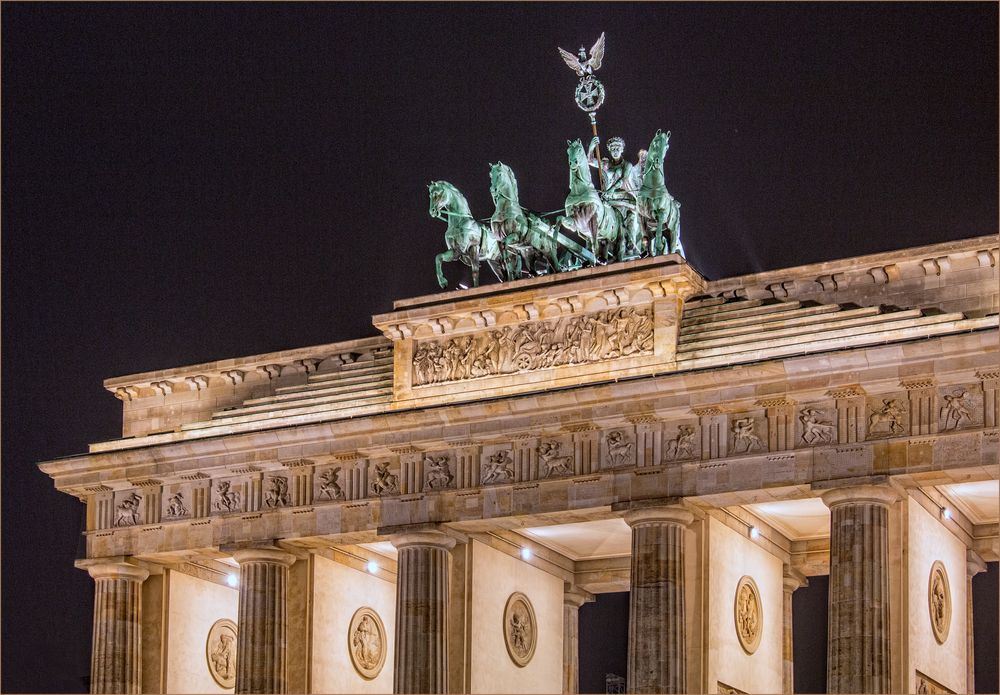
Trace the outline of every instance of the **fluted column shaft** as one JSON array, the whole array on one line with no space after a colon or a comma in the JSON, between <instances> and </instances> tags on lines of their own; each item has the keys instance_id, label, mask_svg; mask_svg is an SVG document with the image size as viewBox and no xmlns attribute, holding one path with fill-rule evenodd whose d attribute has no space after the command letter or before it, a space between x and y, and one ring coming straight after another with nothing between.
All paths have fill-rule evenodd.
<instances>
[{"instance_id":1,"label":"fluted column shaft","mask_svg":"<svg viewBox=\"0 0 1000 695\"><path fill-rule=\"evenodd\" d=\"M884 486L863 486L828 491L822 498L831 511L827 693L889 693L891 672L890 641L888 539L888 506L898 497L892 489Z\"/></svg>"},{"instance_id":2,"label":"fluted column shaft","mask_svg":"<svg viewBox=\"0 0 1000 695\"><path fill-rule=\"evenodd\" d=\"M239 611L235 693L284 693L286 688L286 641L287 621L286 608L288 577L288 569L295 561L294 555L275 549L255 549L236 550L233 556L240 566Z\"/></svg>"},{"instance_id":3,"label":"fluted column shaft","mask_svg":"<svg viewBox=\"0 0 1000 695\"><path fill-rule=\"evenodd\" d=\"M88 572L95 581L91 675L91 693L119 693L138 694L141 687L141 597L142 583L148 576L148 571L126 563L108 563L89 567Z\"/></svg>"},{"instance_id":4,"label":"fluted column shaft","mask_svg":"<svg viewBox=\"0 0 1000 695\"><path fill-rule=\"evenodd\" d=\"M402 534L391 539L398 552L397 567L394 693L448 693L448 653L449 551L455 544L455 539L436 531Z\"/></svg>"},{"instance_id":5,"label":"fluted column shaft","mask_svg":"<svg viewBox=\"0 0 1000 695\"><path fill-rule=\"evenodd\" d=\"M574 589L564 592L563 617L563 692L566 695L579 693L579 607L589 600L593 600L592 596L581 590Z\"/></svg>"},{"instance_id":6,"label":"fluted column shaft","mask_svg":"<svg viewBox=\"0 0 1000 695\"><path fill-rule=\"evenodd\" d=\"M628 512L624 519L632 528L631 580L627 680L627 690L632 693L682 693L687 691L685 632L685 586L684 565L686 528L693 519L693 514L681 507L659 507Z\"/></svg>"},{"instance_id":7,"label":"fluted column shaft","mask_svg":"<svg viewBox=\"0 0 1000 695\"><path fill-rule=\"evenodd\" d=\"M791 569L786 565L783 580L783 624L782 641L783 693L790 694L794 692L793 612L793 594L795 590L807 583L801 574Z\"/></svg>"}]
</instances>

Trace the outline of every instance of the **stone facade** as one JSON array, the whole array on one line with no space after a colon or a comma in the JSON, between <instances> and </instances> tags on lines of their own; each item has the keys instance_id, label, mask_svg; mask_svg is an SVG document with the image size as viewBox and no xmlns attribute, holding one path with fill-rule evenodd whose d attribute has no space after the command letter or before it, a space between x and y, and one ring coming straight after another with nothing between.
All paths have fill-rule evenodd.
<instances>
[{"instance_id":1,"label":"stone facade","mask_svg":"<svg viewBox=\"0 0 1000 695\"><path fill-rule=\"evenodd\" d=\"M905 561L917 504L950 511L932 522L981 561L997 559L997 512L963 506L959 486L998 480L998 240L985 237L708 282L678 256L665 256L397 302L393 312L372 319L384 336L110 379L105 386L124 403L123 438L91 445L88 453L42 464L57 486L87 504L87 567L96 580L94 692L163 691L171 668L209 668L152 655L146 644L171 644L170 623L152 628L140 611L164 574L179 573L218 584L239 573L236 692L313 692L313 685L386 692L388 675L347 681L322 669L354 669L346 623L343 653L316 655L316 603L338 595L316 557L362 573L357 580L395 587L394 615L381 609L394 692L475 692L505 688L481 679L490 673L520 692L573 692L576 688L576 610L593 593L630 589L629 689L636 692L791 690L791 594L807 575L831 574L830 692L914 691L920 677L956 691L966 687L966 668L934 673L934 658L912 661L910 607L929 599L911 595L916 569ZM510 629L476 590L492 552L542 572L566 591L537 593L512 585L500 599L521 591L538 624L533 656L523 664L470 634L471 625L495 619L496 640ZM769 559L739 587L716 568L747 543ZM631 547L604 555L582 541L597 528L631 533ZM826 530L806 533L779 506L820 504ZM970 663L965 633L954 629L925 648ZM965 568L949 569L952 622L967 612ZM325 614L349 617L366 605L360 598ZM355 647L370 662L374 640L368 627ZM163 611L183 611L159 588Z\"/></svg>"}]
</instances>

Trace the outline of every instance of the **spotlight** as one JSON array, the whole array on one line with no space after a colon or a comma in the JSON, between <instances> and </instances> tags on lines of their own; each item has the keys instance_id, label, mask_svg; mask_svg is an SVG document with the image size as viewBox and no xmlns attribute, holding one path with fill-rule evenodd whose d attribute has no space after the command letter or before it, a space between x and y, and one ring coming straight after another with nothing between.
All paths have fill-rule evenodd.
<instances>
[{"instance_id":1,"label":"spotlight","mask_svg":"<svg viewBox=\"0 0 1000 695\"><path fill-rule=\"evenodd\" d=\"M238 587L239 583L239 579L238 575L234 574L228 574L226 577L226 584L231 587L234 588Z\"/></svg>"},{"instance_id":2,"label":"spotlight","mask_svg":"<svg viewBox=\"0 0 1000 695\"><path fill-rule=\"evenodd\" d=\"M751 526L749 529L749 534L750 538L755 540L759 538L761 534L759 529L755 526Z\"/></svg>"},{"instance_id":3,"label":"spotlight","mask_svg":"<svg viewBox=\"0 0 1000 695\"><path fill-rule=\"evenodd\" d=\"M379 566L377 562L372 560L367 563L366 569L369 573L374 574L378 572Z\"/></svg>"},{"instance_id":4,"label":"spotlight","mask_svg":"<svg viewBox=\"0 0 1000 695\"><path fill-rule=\"evenodd\" d=\"M526 547L522 547L520 550L520 555L522 559L526 561L531 559L533 554L530 548Z\"/></svg>"},{"instance_id":5,"label":"spotlight","mask_svg":"<svg viewBox=\"0 0 1000 695\"><path fill-rule=\"evenodd\" d=\"M941 513L942 517L946 520L952 520L952 511L947 507L943 507Z\"/></svg>"}]
</instances>

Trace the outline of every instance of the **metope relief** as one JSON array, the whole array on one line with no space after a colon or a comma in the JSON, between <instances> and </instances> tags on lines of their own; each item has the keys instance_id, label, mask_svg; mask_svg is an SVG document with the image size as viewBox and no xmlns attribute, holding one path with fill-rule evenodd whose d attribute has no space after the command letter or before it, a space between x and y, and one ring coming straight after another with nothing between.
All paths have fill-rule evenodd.
<instances>
[{"instance_id":1,"label":"metope relief","mask_svg":"<svg viewBox=\"0 0 1000 695\"><path fill-rule=\"evenodd\" d=\"M206 654L208 669L214 681L221 687L225 689L231 689L235 687L236 678L237 626L231 619L219 619L210 628L206 642Z\"/></svg>"},{"instance_id":2,"label":"metope relief","mask_svg":"<svg viewBox=\"0 0 1000 695\"><path fill-rule=\"evenodd\" d=\"M514 482L515 477L513 468L514 464L511 451L506 449L502 449L487 456L486 462L481 465L481 473L480 480L483 485L506 483Z\"/></svg>"},{"instance_id":3,"label":"metope relief","mask_svg":"<svg viewBox=\"0 0 1000 695\"><path fill-rule=\"evenodd\" d=\"M178 490L167 497L166 506L164 516L171 518L179 518L188 516L191 513L186 505L184 495L182 491Z\"/></svg>"},{"instance_id":4,"label":"metope relief","mask_svg":"<svg viewBox=\"0 0 1000 695\"><path fill-rule=\"evenodd\" d=\"M519 592L514 592L508 599L504 611L503 624L505 643L510 658L518 667L525 667L531 660L535 651L537 640L537 623L533 607L527 596Z\"/></svg>"},{"instance_id":5,"label":"metope relief","mask_svg":"<svg viewBox=\"0 0 1000 695\"><path fill-rule=\"evenodd\" d=\"M902 435L907 432L908 410L905 400L900 398L868 398L867 439L882 438Z\"/></svg>"},{"instance_id":6,"label":"metope relief","mask_svg":"<svg viewBox=\"0 0 1000 695\"><path fill-rule=\"evenodd\" d=\"M384 625L380 617L372 608L362 607L355 612L350 623L348 633L348 648L351 661L357 673L367 680L371 680L377 677L382 669L385 661L387 648L386 633Z\"/></svg>"},{"instance_id":7,"label":"metope relief","mask_svg":"<svg viewBox=\"0 0 1000 695\"><path fill-rule=\"evenodd\" d=\"M606 434L605 439L606 460L608 465L613 468L634 466L636 461L635 453L636 449L633 434L624 430L612 430Z\"/></svg>"},{"instance_id":8,"label":"metope relief","mask_svg":"<svg viewBox=\"0 0 1000 695\"><path fill-rule=\"evenodd\" d=\"M732 421L730 427L732 442L730 450L734 454L745 454L765 450L765 446L760 436L756 431L757 427L757 419L751 416L745 417L735 417Z\"/></svg>"},{"instance_id":9,"label":"metope relief","mask_svg":"<svg viewBox=\"0 0 1000 695\"><path fill-rule=\"evenodd\" d=\"M281 476L273 476L268 479L268 489L265 495L264 504L269 508L276 508L289 506L290 502L290 496L288 490L288 478Z\"/></svg>"},{"instance_id":10,"label":"metope relief","mask_svg":"<svg viewBox=\"0 0 1000 695\"><path fill-rule=\"evenodd\" d=\"M448 455L434 456L426 455L423 462L424 468L424 490L438 490L450 488L454 480L454 476L451 470Z\"/></svg>"},{"instance_id":11,"label":"metope relief","mask_svg":"<svg viewBox=\"0 0 1000 695\"><path fill-rule=\"evenodd\" d=\"M239 491L232 489L232 482L228 480L223 480L218 483L215 489L215 497L213 505L216 510L222 512L233 512L242 511L241 502L241 495Z\"/></svg>"},{"instance_id":12,"label":"metope relief","mask_svg":"<svg viewBox=\"0 0 1000 695\"><path fill-rule=\"evenodd\" d=\"M345 494L340 482L339 478L342 467L334 467L326 470L318 475L319 486L318 499L336 500L345 500Z\"/></svg>"},{"instance_id":13,"label":"metope relief","mask_svg":"<svg viewBox=\"0 0 1000 695\"><path fill-rule=\"evenodd\" d=\"M665 433L664 461L683 461L697 458L700 454L698 450L699 444L697 437L697 426L692 424L678 424L675 433Z\"/></svg>"},{"instance_id":14,"label":"metope relief","mask_svg":"<svg viewBox=\"0 0 1000 695\"><path fill-rule=\"evenodd\" d=\"M945 567L941 561L935 561L931 568L928 583L928 607L933 634L938 644L943 644L947 639L951 623L952 606L949 581Z\"/></svg>"},{"instance_id":15,"label":"metope relief","mask_svg":"<svg viewBox=\"0 0 1000 695\"><path fill-rule=\"evenodd\" d=\"M952 386L939 390L939 430L944 431L954 431L983 425L983 398L981 389L977 386Z\"/></svg>"},{"instance_id":16,"label":"metope relief","mask_svg":"<svg viewBox=\"0 0 1000 695\"><path fill-rule=\"evenodd\" d=\"M805 407L800 410L798 419L801 426L800 433L800 443L806 445L829 444L834 441L835 427L832 417L824 410L812 407Z\"/></svg>"},{"instance_id":17,"label":"metope relief","mask_svg":"<svg viewBox=\"0 0 1000 695\"><path fill-rule=\"evenodd\" d=\"M653 354L653 332L652 309L627 307L591 314L503 327L481 334L460 336L444 340L419 341L413 355L413 385L419 386L594 362Z\"/></svg>"},{"instance_id":18,"label":"metope relief","mask_svg":"<svg viewBox=\"0 0 1000 695\"><path fill-rule=\"evenodd\" d=\"M376 496L399 495L399 476L391 471L389 461L375 463L373 473L372 471L373 479L371 485L372 494Z\"/></svg>"},{"instance_id":19,"label":"metope relief","mask_svg":"<svg viewBox=\"0 0 1000 695\"><path fill-rule=\"evenodd\" d=\"M140 505L143 497L134 491L129 491L117 502L115 510L114 526L119 527L135 525L139 523L140 513Z\"/></svg>"},{"instance_id":20,"label":"metope relief","mask_svg":"<svg viewBox=\"0 0 1000 695\"><path fill-rule=\"evenodd\" d=\"M539 467L539 477L544 478L570 476L575 474L574 459L572 455L563 454L561 441L555 440L542 440L536 449Z\"/></svg>"},{"instance_id":21,"label":"metope relief","mask_svg":"<svg viewBox=\"0 0 1000 695\"><path fill-rule=\"evenodd\" d=\"M741 646L747 654L753 654L760 644L763 626L763 616L759 591L753 579L748 576L743 576L738 583L735 596L734 613L736 632Z\"/></svg>"}]
</instances>

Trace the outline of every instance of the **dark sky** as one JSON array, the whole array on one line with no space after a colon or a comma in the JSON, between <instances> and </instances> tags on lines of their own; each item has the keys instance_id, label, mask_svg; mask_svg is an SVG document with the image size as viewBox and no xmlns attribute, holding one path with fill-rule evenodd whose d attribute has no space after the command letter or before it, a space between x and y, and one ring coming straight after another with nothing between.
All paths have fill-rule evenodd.
<instances>
[{"instance_id":1,"label":"dark sky","mask_svg":"<svg viewBox=\"0 0 1000 695\"><path fill-rule=\"evenodd\" d=\"M609 94L598 118L603 136L622 134L630 157L660 128L673 131L666 167L668 189L682 203L684 244L692 263L711 278L997 232L997 4L521 4L517 5L189 4L2 4L2 456L2 684L4 691L79 690L88 665L92 581L71 563L82 547L83 507L35 469L37 461L84 451L88 443L118 435L121 405L100 384L109 376L372 335L370 315L391 309L391 300L435 291L433 256L443 250L444 224L427 216L426 183L445 178L465 192L477 217L490 215L488 164L500 160L514 167L524 204L543 212L561 207L567 189L566 140L589 136L589 124L571 100L576 80L554 48L573 50L607 32L607 55L598 74Z\"/></svg>"}]
</instances>

